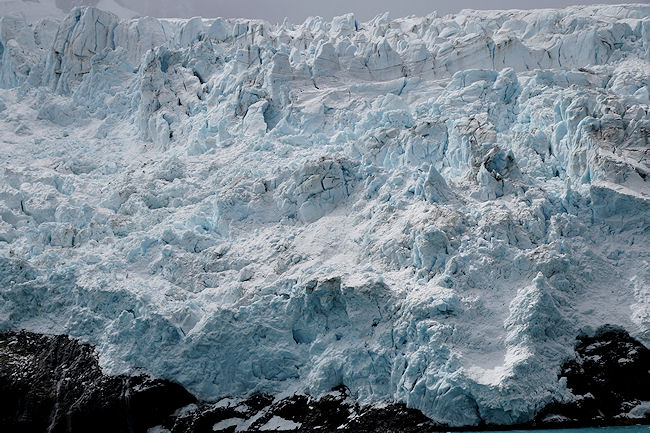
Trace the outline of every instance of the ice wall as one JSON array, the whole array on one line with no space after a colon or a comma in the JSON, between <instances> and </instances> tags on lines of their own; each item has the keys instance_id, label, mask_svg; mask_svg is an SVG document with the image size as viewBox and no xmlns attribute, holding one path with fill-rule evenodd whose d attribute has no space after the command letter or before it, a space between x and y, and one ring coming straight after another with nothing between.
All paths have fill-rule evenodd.
<instances>
[{"instance_id":1,"label":"ice wall","mask_svg":"<svg viewBox=\"0 0 650 433\"><path fill-rule=\"evenodd\" d=\"M255 392L321 394L344 384L361 405L398 400L449 426L525 422L548 402L573 398L557 375L579 332L610 322L650 345L648 140L650 132L650 6L624 5L529 11L468 11L445 17L378 18L362 24L349 14L328 22L314 17L299 25L223 19L120 19L96 8L74 9L64 20L27 24L16 18L0 18L0 327L70 334L97 345L104 369L115 372L142 370L180 382L204 399L248 395Z\"/></svg>"}]
</instances>

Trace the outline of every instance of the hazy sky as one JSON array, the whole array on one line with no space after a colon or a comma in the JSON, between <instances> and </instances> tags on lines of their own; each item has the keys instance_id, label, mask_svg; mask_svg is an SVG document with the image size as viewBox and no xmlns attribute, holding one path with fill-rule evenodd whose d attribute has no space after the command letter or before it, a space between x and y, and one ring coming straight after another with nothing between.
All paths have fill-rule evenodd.
<instances>
[{"instance_id":1,"label":"hazy sky","mask_svg":"<svg viewBox=\"0 0 650 433\"><path fill-rule=\"evenodd\" d=\"M409 15L423 15L436 10L442 15L458 11L464 8L483 9L494 9L562 7L575 4L612 4L623 3L619 0L582 1L575 0L449 0L323 0L197 0L116 0L120 3L143 14L154 15L192 16L199 15L206 17L211 16L261 18L276 22L282 21L285 16L295 23L304 21L307 16L316 15L328 18L352 11L360 21L365 21L388 10L393 18ZM640 3L650 3L650 0L645 0Z\"/></svg>"}]
</instances>

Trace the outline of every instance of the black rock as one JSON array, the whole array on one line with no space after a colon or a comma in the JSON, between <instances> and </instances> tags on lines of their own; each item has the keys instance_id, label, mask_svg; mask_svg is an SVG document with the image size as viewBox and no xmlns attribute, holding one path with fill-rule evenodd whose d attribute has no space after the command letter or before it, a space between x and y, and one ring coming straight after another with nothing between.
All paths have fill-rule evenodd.
<instances>
[{"instance_id":1,"label":"black rock","mask_svg":"<svg viewBox=\"0 0 650 433\"><path fill-rule=\"evenodd\" d=\"M142 375L133 377L104 375L99 367L96 356L91 346L80 343L65 336L47 336L24 332L0 332L0 423L3 432L30 433L88 432L125 433L146 432L147 428L161 424L174 411L197 400L181 386L171 382Z\"/></svg>"},{"instance_id":2,"label":"black rock","mask_svg":"<svg viewBox=\"0 0 650 433\"><path fill-rule=\"evenodd\" d=\"M348 400L347 390L343 387L336 387L330 394L318 399L303 395L296 395L277 401L266 395L256 395L244 401L233 401L231 405L226 405L205 403L174 419L170 419L171 424L165 426L174 433L203 433L212 432L231 433L235 431L236 425L223 424L223 429L212 428L223 421L232 421L246 425L246 432L260 432L275 416L294 423L298 426L293 433L329 432L346 433L352 432L385 433L422 433L440 430L443 426L437 425L418 410L406 408L404 404L392 404L379 408L362 408Z\"/></svg>"},{"instance_id":3,"label":"black rock","mask_svg":"<svg viewBox=\"0 0 650 433\"><path fill-rule=\"evenodd\" d=\"M624 414L641 402L650 400L650 350L621 328L605 324L592 335L582 335L577 338L576 357L564 363L560 375L567 379L567 386L578 399L568 403L554 403L543 410L537 418L538 422L554 419L559 420L566 424L591 425L622 424L643 421L627 419ZM645 422L650 421L650 417L646 416Z\"/></svg>"}]
</instances>

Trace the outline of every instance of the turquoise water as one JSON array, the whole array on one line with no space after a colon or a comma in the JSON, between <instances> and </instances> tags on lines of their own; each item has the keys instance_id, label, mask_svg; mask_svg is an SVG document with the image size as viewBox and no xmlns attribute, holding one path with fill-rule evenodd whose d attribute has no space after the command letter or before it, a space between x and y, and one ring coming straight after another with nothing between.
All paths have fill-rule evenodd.
<instances>
[{"instance_id":1,"label":"turquoise water","mask_svg":"<svg viewBox=\"0 0 650 433\"><path fill-rule=\"evenodd\" d=\"M513 430L501 432L489 432L492 433L650 433L650 426L644 425L642 426L609 427L585 428L555 429L533 430Z\"/></svg>"}]
</instances>

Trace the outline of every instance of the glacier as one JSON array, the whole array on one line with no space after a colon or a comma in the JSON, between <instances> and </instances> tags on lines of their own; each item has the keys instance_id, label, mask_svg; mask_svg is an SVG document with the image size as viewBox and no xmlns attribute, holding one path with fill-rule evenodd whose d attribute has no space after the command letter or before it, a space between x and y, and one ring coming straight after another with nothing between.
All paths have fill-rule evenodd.
<instances>
[{"instance_id":1,"label":"glacier","mask_svg":"<svg viewBox=\"0 0 650 433\"><path fill-rule=\"evenodd\" d=\"M141 372L176 381L204 400L260 394L321 396L342 385L360 406L400 402L447 426L524 423L547 404L575 399L558 373L563 362L573 356L576 336L610 323L621 327L646 346L650 346L650 145L650 5L574 6L563 10L463 11L454 15L391 19L387 14L362 23L349 14L327 21L314 16L299 24L240 19L124 19L96 8L75 8L64 18L27 19L9 14L0 23L0 328L67 334L96 346L102 368L114 374Z\"/></svg>"}]
</instances>

